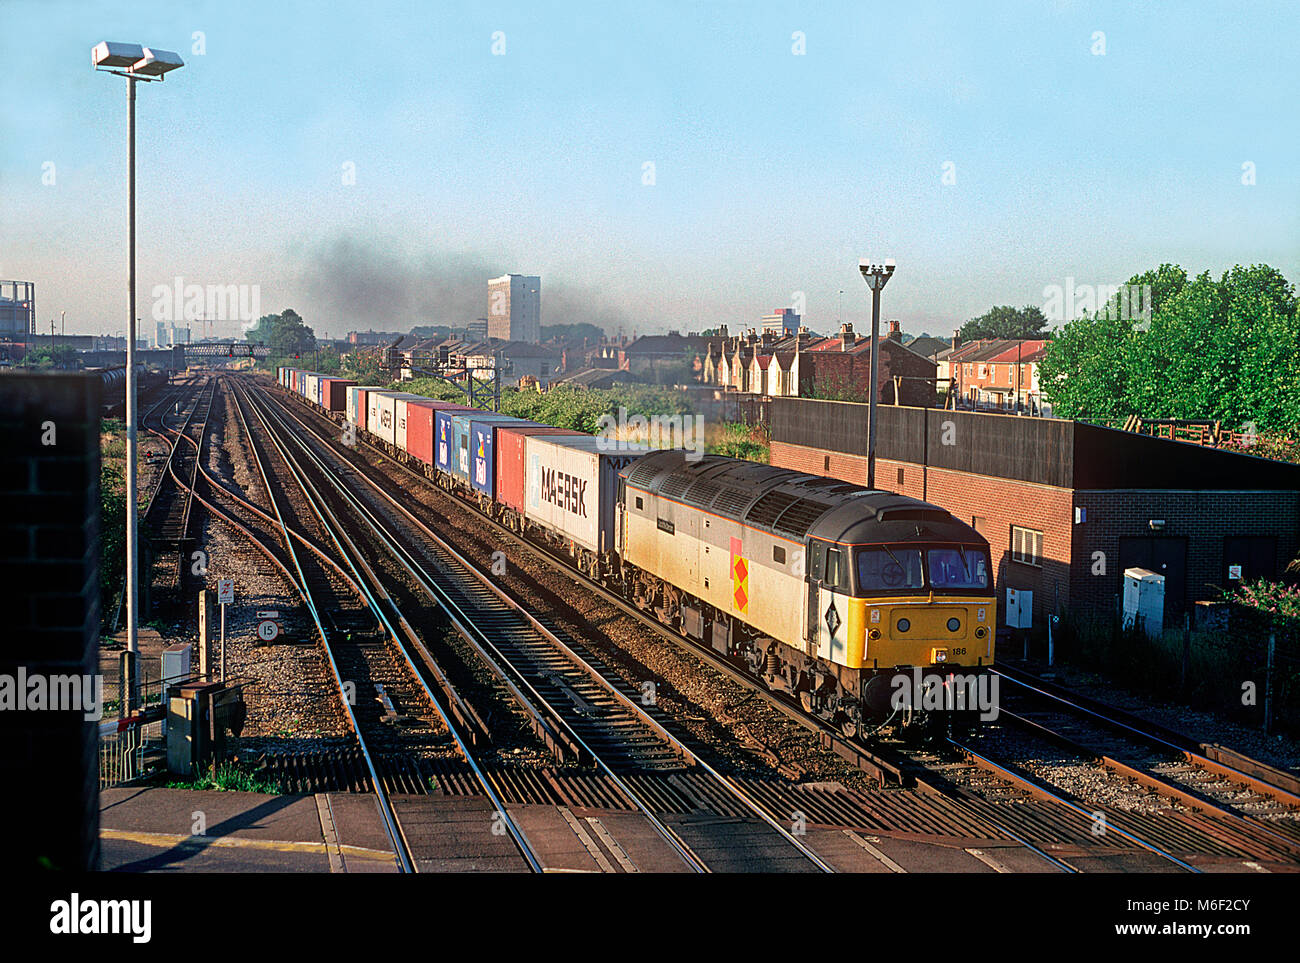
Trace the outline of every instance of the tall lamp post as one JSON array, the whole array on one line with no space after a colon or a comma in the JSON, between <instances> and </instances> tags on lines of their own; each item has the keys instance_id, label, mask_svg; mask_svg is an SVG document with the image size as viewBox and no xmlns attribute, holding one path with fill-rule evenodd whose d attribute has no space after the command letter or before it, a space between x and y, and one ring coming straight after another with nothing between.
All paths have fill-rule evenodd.
<instances>
[{"instance_id":1,"label":"tall lamp post","mask_svg":"<svg viewBox=\"0 0 1300 963\"><path fill-rule=\"evenodd\" d=\"M860 260L859 267L865 282L871 290L873 298L869 377L870 381L869 412L868 465L867 488L875 489L875 475L877 423L878 367L879 343L880 299L882 290L895 270L895 262L891 257L880 264L873 264L870 259L865 257Z\"/></svg>"},{"instance_id":2,"label":"tall lamp post","mask_svg":"<svg viewBox=\"0 0 1300 963\"><path fill-rule=\"evenodd\" d=\"M137 80L162 81L166 73L185 65L176 53L137 45L104 41L92 48L92 62L95 70L127 78L128 119L128 327L126 351L126 426L127 442L126 465L126 536L127 548L126 597L128 640L128 657L127 714L138 705L139 684L138 657L139 552L137 522L137 382L135 362L136 339L135 150L135 89Z\"/></svg>"}]
</instances>

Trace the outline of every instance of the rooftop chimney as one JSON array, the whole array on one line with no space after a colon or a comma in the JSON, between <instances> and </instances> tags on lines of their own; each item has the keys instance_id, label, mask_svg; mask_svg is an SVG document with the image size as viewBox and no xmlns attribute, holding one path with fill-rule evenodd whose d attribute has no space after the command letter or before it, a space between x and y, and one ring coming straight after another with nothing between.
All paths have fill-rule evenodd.
<instances>
[{"instance_id":1,"label":"rooftop chimney","mask_svg":"<svg viewBox=\"0 0 1300 963\"><path fill-rule=\"evenodd\" d=\"M891 320L889 323L888 339L894 341L901 342L901 331L900 322L897 320Z\"/></svg>"},{"instance_id":2,"label":"rooftop chimney","mask_svg":"<svg viewBox=\"0 0 1300 963\"><path fill-rule=\"evenodd\" d=\"M840 329L841 351L846 351L855 341L852 324L848 322L842 322Z\"/></svg>"},{"instance_id":3,"label":"rooftop chimney","mask_svg":"<svg viewBox=\"0 0 1300 963\"><path fill-rule=\"evenodd\" d=\"M955 349L961 346L961 336L959 330L954 330L952 338L952 348Z\"/></svg>"}]
</instances>

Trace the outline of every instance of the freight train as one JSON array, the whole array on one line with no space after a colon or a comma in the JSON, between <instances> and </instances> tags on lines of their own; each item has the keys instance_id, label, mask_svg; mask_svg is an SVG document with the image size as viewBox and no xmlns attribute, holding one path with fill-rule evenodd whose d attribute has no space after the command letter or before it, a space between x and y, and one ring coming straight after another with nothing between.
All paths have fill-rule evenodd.
<instances>
[{"instance_id":1,"label":"freight train","mask_svg":"<svg viewBox=\"0 0 1300 963\"><path fill-rule=\"evenodd\" d=\"M989 688L979 683L995 659L996 611L988 543L977 531L937 506L909 497L737 459L678 450L630 451L625 443L298 369L281 368L280 386L328 414L349 434L365 438L506 527L553 549L578 569L674 629L725 656L736 665L852 737L885 730L918 732L967 727L990 708L975 701Z\"/></svg>"}]
</instances>

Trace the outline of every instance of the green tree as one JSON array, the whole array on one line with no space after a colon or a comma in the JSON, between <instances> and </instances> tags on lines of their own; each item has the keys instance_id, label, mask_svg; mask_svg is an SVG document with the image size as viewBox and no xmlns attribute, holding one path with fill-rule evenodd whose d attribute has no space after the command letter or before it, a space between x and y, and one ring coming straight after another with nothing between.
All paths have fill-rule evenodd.
<instances>
[{"instance_id":1,"label":"green tree","mask_svg":"<svg viewBox=\"0 0 1300 963\"><path fill-rule=\"evenodd\" d=\"M46 369L51 368L79 368L78 354L75 348L65 345L53 347L45 346L38 347L26 353L22 361L23 366Z\"/></svg>"},{"instance_id":2,"label":"green tree","mask_svg":"<svg viewBox=\"0 0 1300 963\"><path fill-rule=\"evenodd\" d=\"M380 364L380 357L377 349L367 350L355 349L342 357L342 367L345 374L363 385L388 384L391 380L391 376Z\"/></svg>"},{"instance_id":3,"label":"green tree","mask_svg":"<svg viewBox=\"0 0 1300 963\"><path fill-rule=\"evenodd\" d=\"M279 314L264 315L246 334L246 338L250 343L267 345L273 358L291 358L296 354L301 355L314 351L316 347L314 332L293 309L287 308Z\"/></svg>"},{"instance_id":4,"label":"green tree","mask_svg":"<svg viewBox=\"0 0 1300 963\"><path fill-rule=\"evenodd\" d=\"M983 315L969 320L963 325L959 332L963 341L983 339L1024 339L1044 337L1047 320L1040 308L1033 304L1018 309L1010 306L996 306Z\"/></svg>"},{"instance_id":5,"label":"green tree","mask_svg":"<svg viewBox=\"0 0 1300 963\"><path fill-rule=\"evenodd\" d=\"M1130 285L1151 285L1150 317L1124 318L1114 309L1068 323L1053 341L1039 371L1045 393L1058 413L1072 418L1119 419L1135 414L1148 418L1211 419L1240 430L1250 425L1261 431L1290 433L1300 426L1300 326L1295 288L1278 270L1266 265L1236 266L1216 280L1207 271L1190 280L1182 268L1167 264L1131 278Z\"/></svg>"}]
</instances>

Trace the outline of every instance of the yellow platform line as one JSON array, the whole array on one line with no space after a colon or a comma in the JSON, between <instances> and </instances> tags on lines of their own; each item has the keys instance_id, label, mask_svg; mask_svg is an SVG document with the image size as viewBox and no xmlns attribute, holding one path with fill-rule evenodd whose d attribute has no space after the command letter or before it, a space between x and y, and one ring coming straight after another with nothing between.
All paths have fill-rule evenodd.
<instances>
[{"instance_id":1,"label":"yellow platform line","mask_svg":"<svg viewBox=\"0 0 1300 963\"><path fill-rule=\"evenodd\" d=\"M327 856L329 852L325 843L253 839L229 836L218 836L214 837L109 829L100 830L100 838L132 842L143 845L167 848L180 847L196 849L215 848L249 849L267 851L316 854ZM344 856L351 858L390 861L394 858L392 852L340 844L337 848Z\"/></svg>"}]
</instances>

